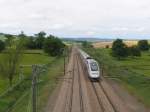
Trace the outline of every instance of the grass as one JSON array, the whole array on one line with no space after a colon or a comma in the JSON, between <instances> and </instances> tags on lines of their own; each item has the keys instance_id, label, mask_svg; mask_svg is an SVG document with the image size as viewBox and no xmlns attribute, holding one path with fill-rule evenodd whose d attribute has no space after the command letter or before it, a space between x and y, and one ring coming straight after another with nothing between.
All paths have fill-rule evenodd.
<instances>
[{"instance_id":1,"label":"grass","mask_svg":"<svg viewBox=\"0 0 150 112\"><path fill-rule=\"evenodd\" d=\"M31 50L30 49L30 54L25 54L24 54L22 59L20 65L25 65L40 64L47 64L54 60L56 58L52 57L51 57L43 53L41 54L34 54L35 51L36 53L37 51L38 50ZM2 74L0 74L0 94L4 92L9 86L8 80L6 78L2 77ZM23 74L25 77L31 75L32 69L31 71L31 67L24 67L23 70ZM16 75L13 82L14 84L18 81L19 77L19 73L17 74ZM6 55L2 53L0 55L0 59L2 55ZM38 51L39 52L41 53L43 51L39 50ZM32 51L33 53L33 55L32 53L31 55Z\"/></svg>"},{"instance_id":2,"label":"grass","mask_svg":"<svg viewBox=\"0 0 150 112\"><path fill-rule=\"evenodd\" d=\"M104 69L108 76L116 77L121 80L122 84L134 95L139 99L139 101L143 102L145 105L150 106L150 86L150 62L150 52L142 52L142 55L143 56L134 58L130 57L127 58L122 60L118 60L110 55L111 51L110 49L85 49L88 53L96 59Z\"/></svg>"},{"instance_id":3,"label":"grass","mask_svg":"<svg viewBox=\"0 0 150 112\"><path fill-rule=\"evenodd\" d=\"M61 77L59 76L63 74L63 60L64 59L60 58L54 62L48 69L48 71L43 75L45 76L39 77L41 78L39 79L44 81L38 85L38 103L37 101L38 109L37 107L38 112L42 112L44 108L45 107L48 100L48 98L52 91L55 87L57 83L57 78L59 77ZM13 108L11 112L27 112L27 109L30 112L31 112L31 92L29 89L29 94L25 94L27 95L20 100L22 101L18 102L18 104L14 107L16 108Z\"/></svg>"},{"instance_id":4,"label":"grass","mask_svg":"<svg viewBox=\"0 0 150 112\"><path fill-rule=\"evenodd\" d=\"M12 106L24 93L29 91L31 86L31 71L32 73L31 67L27 67L23 68L23 73L25 77L25 80L22 80L20 84L19 84L14 88L15 89L7 93L2 97L1 96L0 103L0 112L3 112ZM32 52L31 50L29 54L25 54L24 53L23 58L21 62L21 65L25 65L40 64L45 64L50 67L51 64L56 62L57 60L61 60L60 59L53 57L51 57L43 53L33 53L32 55L31 51ZM9 85L8 84L8 80L7 82L6 78L0 77L0 94L1 94L8 89ZM13 84L14 82L14 84L18 82L19 76L17 73L15 77ZM50 79L47 76L46 80ZM4 55L5 54L0 54L0 55ZM33 52L35 52L34 49ZM44 78L43 80L45 80ZM25 95L24 97L26 97Z\"/></svg>"}]
</instances>

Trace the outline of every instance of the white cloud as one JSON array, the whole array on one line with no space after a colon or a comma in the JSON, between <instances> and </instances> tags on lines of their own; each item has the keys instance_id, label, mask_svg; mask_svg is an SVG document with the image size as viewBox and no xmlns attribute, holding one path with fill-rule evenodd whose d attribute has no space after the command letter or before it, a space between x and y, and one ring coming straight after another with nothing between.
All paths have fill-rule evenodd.
<instances>
[{"instance_id":1,"label":"white cloud","mask_svg":"<svg viewBox=\"0 0 150 112\"><path fill-rule=\"evenodd\" d=\"M136 34L140 35L145 34L150 34L150 20L150 6L149 8L150 0L0 0L0 11L1 15L0 22L1 26L0 27L0 32L10 32L17 33L21 30L24 30L26 33L31 34L35 33L41 30L47 31L47 33L51 33L60 36L79 36L90 35L94 36L103 35L108 35L127 34Z\"/></svg>"},{"instance_id":2,"label":"white cloud","mask_svg":"<svg viewBox=\"0 0 150 112\"><path fill-rule=\"evenodd\" d=\"M88 31L87 33L86 31L86 35L91 36L92 36L96 33L92 31Z\"/></svg>"}]
</instances>

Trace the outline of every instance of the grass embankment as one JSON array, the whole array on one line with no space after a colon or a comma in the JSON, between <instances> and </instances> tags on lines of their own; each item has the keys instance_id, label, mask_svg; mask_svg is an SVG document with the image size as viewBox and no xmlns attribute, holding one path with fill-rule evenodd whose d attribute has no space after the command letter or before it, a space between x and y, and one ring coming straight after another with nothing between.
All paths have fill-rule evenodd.
<instances>
[{"instance_id":1,"label":"grass embankment","mask_svg":"<svg viewBox=\"0 0 150 112\"><path fill-rule=\"evenodd\" d=\"M40 53L33 51L29 51L31 52L29 53L24 54L21 64L23 65L42 64L46 64L46 66L47 70L44 72L40 74L42 74L40 79L39 88L41 88L38 93L40 93L39 95L40 97L38 98L42 99L39 107L43 106L45 102L44 100L48 97L46 97L54 87L54 86L56 83L56 77L62 73L59 72L64 71L60 69L63 69L63 62L61 58L50 57L40 51ZM27 103L30 109L31 99L31 71L32 73L31 67L26 67L24 68L23 69L23 74L25 77L25 79L21 81L22 82L11 91L6 94L2 97L1 96L0 105L0 112L4 112L9 109L11 108L13 109L13 112L26 112L27 110ZM5 78L0 77L0 93L3 93L9 87L8 82ZM15 77L14 84L18 82L19 76L20 75L16 75ZM15 104L15 105L13 108L11 107ZM14 103L18 102L17 104ZM33 52L33 54L31 53ZM2 53L1 55L3 55ZM50 73L51 72L53 73ZM46 75L47 74L49 75ZM47 89L44 89L45 88Z\"/></svg>"},{"instance_id":2,"label":"grass embankment","mask_svg":"<svg viewBox=\"0 0 150 112\"><path fill-rule=\"evenodd\" d=\"M114 58L110 55L111 51L110 49L85 49L86 51L87 52L97 60L98 60L101 66L103 66L104 69L106 73L112 77L116 77L115 78L120 80L120 81L131 93L137 97L138 97L139 101L143 102L145 105L150 106L150 69L150 52L142 52L142 57L138 57L134 58L133 57L129 57L123 60L118 60Z\"/></svg>"},{"instance_id":3,"label":"grass embankment","mask_svg":"<svg viewBox=\"0 0 150 112\"><path fill-rule=\"evenodd\" d=\"M38 112L42 112L44 108L45 107L48 100L49 95L51 94L53 89L55 88L58 81L57 82L57 78L61 76L62 74L63 76L63 60L62 58L58 58L54 63L50 65L46 73L45 73L41 75L45 75L40 77L41 83L39 83L38 88L38 95L37 100L38 98L37 105L37 110ZM31 104L32 106L31 100L32 102L31 96L31 92L29 89L29 92L23 96L23 97L12 110L11 112L32 112L31 109Z\"/></svg>"}]
</instances>

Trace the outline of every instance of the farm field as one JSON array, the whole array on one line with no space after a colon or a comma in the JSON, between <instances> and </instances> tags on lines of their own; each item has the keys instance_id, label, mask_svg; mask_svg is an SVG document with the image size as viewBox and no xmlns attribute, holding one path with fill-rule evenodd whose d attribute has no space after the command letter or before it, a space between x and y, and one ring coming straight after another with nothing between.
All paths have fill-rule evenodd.
<instances>
[{"instance_id":1,"label":"farm field","mask_svg":"<svg viewBox=\"0 0 150 112\"><path fill-rule=\"evenodd\" d=\"M101 66L103 66L105 73L111 77L113 77L113 79L122 83L126 89L128 89L130 92L132 94L138 98L141 103L142 101L145 105L150 106L150 86L150 62L150 52L142 52L142 56L140 57L135 58L129 57L123 60L117 60L110 55L111 51L110 49L85 49L86 51L87 52L97 60L98 60Z\"/></svg>"},{"instance_id":2,"label":"farm field","mask_svg":"<svg viewBox=\"0 0 150 112\"><path fill-rule=\"evenodd\" d=\"M96 42L92 44L95 48L106 48L107 44L108 45L110 49L112 46L112 42L108 41L110 42ZM128 46L138 45L137 44L138 41L136 40L125 40L124 43Z\"/></svg>"},{"instance_id":3,"label":"farm field","mask_svg":"<svg viewBox=\"0 0 150 112\"><path fill-rule=\"evenodd\" d=\"M40 51L34 50L30 50L30 53L28 54L24 54L22 59L21 61L21 65L25 65L40 64L47 64L54 60L54 58L52 57L50 57L43 53L44 54L35 54L35 52L41 53L43 51L38 50ZM0 74L0 93L4 92L9 86L8 80L4 77L3 78ZM32 69L31 71L31 67L24 67L23 70L23 74L25 77L31 75ZM19 73L18 73L15 78L14 82L13 83L17 82L17 81L19 78ZM6 54L1 53L0 56L1 57L5 55ZM28 50L27 52L29 52Z\"/></svg>"},{"instance_id":4,"label":"farm field","mask_svg":"<svg viewBox=\"0 0 150 112\"><path fill-rule=\"evenodd\" d=\"M47 74L49 75L44 75L42 78L44 81L39 87L43 89L40 89L39 98L42 99L43 103L42 101L40 105L39 103L39 108L40 108L46 103L45 101L56 84L56 78L62 74L63 74L63 59L60 57L51 57L44 53L40 50L31 50L25 52L27 53L23 54L23 58L21 61L21 65L27 65L38 64L42 64L46 65L47 69L46 70L43 74ZM25 80L22 81L17 87L17 88L15 87L13 91L6 93L7 94L2 97L1 96L0 107L0 112L1 112L5 111L11 107L12 109L13 104L19 99L20 101L19 102L22 106L21 110L22 109L24 105L24 109L25 107L26 109L28 104L25 105L25 103L29 103L31 101L31 97L29 97L31 93L30 86L31 88L31 79L30 79L32 71L31 67L23 67L23 73ZM1 73L0 78L0 95L1 95L9 88L9 84L7 79L4 76L3 78ZM17 84L19 80L19 70L17 74L14 78L13 85ZM17 104L14 109L14 106L13 108L13 112L18 112L18 109L16 110L15 108L20 108L20 105ZM1 57L6 54L2 54L1 52L0 57ZM22 97L25 99L21 100L20 100L20 97ZM49 89L46 88L49 87ZM26 98L27 102L25 100ZM58 67L53 67L56 66ZM57 66L58 65L60 66Z\"/></svg>"}]
</instances>

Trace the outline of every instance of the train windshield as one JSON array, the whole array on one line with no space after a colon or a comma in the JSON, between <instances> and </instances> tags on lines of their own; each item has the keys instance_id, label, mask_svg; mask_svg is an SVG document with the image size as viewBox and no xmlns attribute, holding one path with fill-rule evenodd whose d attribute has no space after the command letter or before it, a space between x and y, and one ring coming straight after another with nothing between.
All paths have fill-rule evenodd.
<instances>
[{"instance_id":1,"label":"train windshield","mask_svg":"<svg viewBox=\"0 0 150 112\"><path fill-rule=\"evenodd\" d=\"M90 63L91 71L98 71L98 67L96 62L92 62Z\"/></svg>"}]
</instances>

